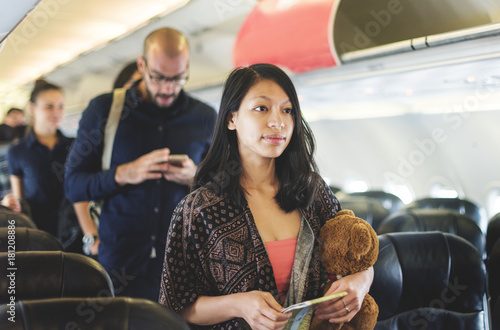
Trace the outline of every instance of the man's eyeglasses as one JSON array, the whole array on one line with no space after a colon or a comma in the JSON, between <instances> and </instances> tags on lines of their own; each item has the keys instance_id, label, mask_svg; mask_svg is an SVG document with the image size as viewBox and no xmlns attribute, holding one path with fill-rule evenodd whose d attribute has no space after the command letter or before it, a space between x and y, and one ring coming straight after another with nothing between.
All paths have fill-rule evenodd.
<instances>
[{"instance_id":1,"label":"man's eyeglasses","mask_svg":"<svg viewBox=\"0 0 500 330\"><path fill-rule=\"evenodd\" d=\"M146 59L144 57L144 62L146 67L147 73L151 81L155 84L159 85L163 85L170 82L174 85L181 86L185 85L188 79L188 75L187 70L175 76L171 77L167 77L163 75L159 74L155 74L153 75L149 70Z\"/></svg>"}]
</instances>

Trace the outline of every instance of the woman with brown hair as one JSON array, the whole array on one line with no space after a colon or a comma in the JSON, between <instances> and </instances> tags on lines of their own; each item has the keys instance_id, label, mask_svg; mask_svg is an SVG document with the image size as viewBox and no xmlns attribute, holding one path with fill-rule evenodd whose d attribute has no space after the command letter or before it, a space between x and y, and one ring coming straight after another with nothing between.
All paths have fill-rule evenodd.
<instances>
[{"instance_id":1,"label":"woman with brown hair","mask_svg":"<svg viewBox=\"0 0 500 330\"><path fill-rule=\"evenodd\" d=\"M31 95L29 105L32 121L32 127L28 135L22 139L15 145L10 148L7 155L11 184L14 196L19 199L25 199L30 207L32 219L39 229L46 231L58 237L58 216L59 208L64 197L63 185L64 171L64 166L72 140L61 133L59 126L64 116L64 93L60 87L40 80L36 83Z\"/></svg>"}]
</instances>

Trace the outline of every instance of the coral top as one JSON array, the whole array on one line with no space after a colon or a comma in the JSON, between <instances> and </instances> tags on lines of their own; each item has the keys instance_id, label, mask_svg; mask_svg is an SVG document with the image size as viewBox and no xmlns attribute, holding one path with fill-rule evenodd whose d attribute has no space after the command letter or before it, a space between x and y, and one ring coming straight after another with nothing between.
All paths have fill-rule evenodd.
<instances>
[{"instance_id":1,"label":"coral top","mask_svg":"<svg viewBox=\"0 0 500 330\"><path fill-rule=\"evenodd\" d=\"M278 291L282 302L285 300L289 288L291 273L293 265L297 242L297 238L291 238L282 240L267 242L265 243L270 260L273 270Z\"/></svg>"}]
</instances>

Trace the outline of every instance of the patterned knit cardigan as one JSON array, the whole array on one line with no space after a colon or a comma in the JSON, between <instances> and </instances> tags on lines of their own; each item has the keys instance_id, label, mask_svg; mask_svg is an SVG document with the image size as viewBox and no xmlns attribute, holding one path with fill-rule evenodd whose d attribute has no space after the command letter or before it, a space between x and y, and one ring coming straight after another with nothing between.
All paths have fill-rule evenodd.
<instances>
[{"instance_id":1,"label":"patterned knit cardigan","mask_svg":"<svg viewBox=\"0 0 500 330\"><path fill-rule=\"evenodd\" d=\"M196 301L199 296L217 296L256 290L269 292L280 302L272 267L264 243L259 234L247 203L242 207L238 207L226 196L215 195L212 191L202 187L188 195L179 203L174 212L167 238L166 249L159 302L174 311L178 312ZM318 243L316 239L323 224L340 210L340 203L325 183L321 181L313 203L305 209L300 209L302 219L289 291L284 306L314 298L319 297L321 284L326 280L326 275L320 264ZM192 329L250 329L245 321L240 318L207 327L197 327L192 324Z\"/></svg>"}]
</instances>

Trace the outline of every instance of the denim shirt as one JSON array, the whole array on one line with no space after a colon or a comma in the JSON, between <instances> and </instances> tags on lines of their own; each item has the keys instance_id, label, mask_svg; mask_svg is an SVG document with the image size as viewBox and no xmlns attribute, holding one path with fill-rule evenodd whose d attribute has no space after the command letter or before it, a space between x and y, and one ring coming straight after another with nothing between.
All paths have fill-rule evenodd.
<instances>
[{"instance_id":1,"label":"denim shirt","mask_svg":"<svg viewBox=\"0 0 500 330\"><path fill-rule=\"evenodd\" d=\"M103 206L100 218L99 229L100 244L99 249L99 260L107 270L125 271L129 274L142 275L149 273L151 257L155 260L158 276L161 268L166 237L173 211L178 202L188 193L188 187L163 179L151 180L135 185L118 186L114 179L117 166L130 162L156 149L170 148L171 154L188 154L195 164L199 164L210 145L217 112L209 106L189 96L183 90L173 105L166 109L160 109L151 103L142 100L136 91L137 82L126 92L125 103L114 141L110 169L102 172L101 165L103 146L103 132L112 102L112 94L104 94L92 100L82 116L75 143L68 157L65 188L69 201L74 202L92 200L103 200Z\"/></svg>"}]
</instances>

